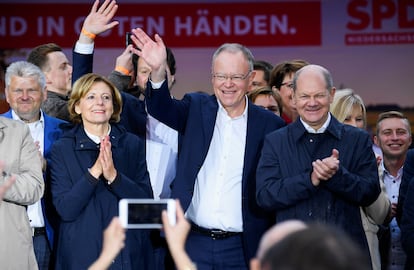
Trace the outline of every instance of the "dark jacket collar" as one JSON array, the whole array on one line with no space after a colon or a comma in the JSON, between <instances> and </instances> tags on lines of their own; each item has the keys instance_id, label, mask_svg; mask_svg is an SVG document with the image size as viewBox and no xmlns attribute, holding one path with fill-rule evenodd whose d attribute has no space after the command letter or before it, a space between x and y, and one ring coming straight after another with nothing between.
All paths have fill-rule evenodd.
<instances>
[{"instance_id":1,"label":"dark jacket collar","mask_svg":"<svg viewBox=\"0 0 414 270\"><path fill-rule=\"evenodd\" d=\"M76 150L84 150L99 149L99 144L97 144L88 137L85 132L83 124L76 124L78 125L71 124L67 124L62 126L62 128L64 131L62 138L68 138L74 140ZM128 133L123 126L116 124L111 123L111 127L110 138L112 146L114 148L118 147L120 139Z\"/></svg>"},{"instance_id":2,"label":"dark jacket collar","mask_svg":"<svg viewBox=\"0 0 414 270\"><path fill-rule=\"evenodd\" d=\"M334 137L339 140L342 138L343 128L344 124L340 123L332 114L331 116L331 120L325 132L330 134ZM295 141L298 141L301 137L307 133L306 129L305 128L301 122L299 116L295 121L287 126Z\"/></svg>"}]
</instances>

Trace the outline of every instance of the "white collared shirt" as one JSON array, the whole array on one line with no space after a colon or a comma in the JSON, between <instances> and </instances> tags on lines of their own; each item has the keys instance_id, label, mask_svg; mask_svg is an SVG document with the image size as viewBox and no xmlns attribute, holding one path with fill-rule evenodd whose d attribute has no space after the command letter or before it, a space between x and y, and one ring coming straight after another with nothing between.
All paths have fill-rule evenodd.
<instances>
[{"instance_id":1,"label":"white collared shirt","mask_svg":"<svg viewBox=\"0 0 414 270\"><path fill-rule=\"evenodd\" d=\"M75 44L75 46L74 50L76 53L83 54L92 54L94 50L94 43L88 43L90 44L84 43L80 43L78 40Z\"/></svg>"},{"instance_id":2,"label":"white collared shirt","mask_svg":"<svg viewBox=\"0 0 414 270\"><path fill-rule=\"evenodd\" d=\"M306 123L300 118L300 120L304 126L306 130L310 133L318 134L319 133L324 133L327 128L329 125L331 119L331 115L332 114L328 113L328 117L327 119L321 127L317 130L316 130Z\"/></svg>"},{"instance_id":3,"label":"white collared shirt","mask_svg":"<svg viewBox=\"0 0 414 270\"><path fill-rule=\"evenodd\" d=\"M388 267L387 269L394 270L404 269L405 262L406 256L401 244L401 232L395 217L391 221L389 225L391 233L391 240L389 260ZM395 177L388 172L384 166L383 160L380 164L384 172L383 175L383 179L385 186L387 195L392 203L398 203L399 192L403 170L403 166L399 169L397 175Z\"/></svg>"},{"instance_id":4,"label":"white collared shirt","mask_svg":"<svg viewBox=\"0 0 414 270\"><path fill-rule=\"evenodd\" d=\"M159 121L150 115L146 109L147 113L146 130L146 161L154 196L155 199L164 198L169 198L171 193L170 184L175 179L178 154L178 132ZM153 89L159 89L165 80L155 83L150 80Z\"/></svg>"},{"instance_id":5,"label":"white collared shirt","mask_svg":"<svg viewBox=\"0 0 414 270\"><path fill-rule=\"evenodd\" d=\"M88 137L89 138L97 144L100 144L102 138L96 135L89 133L84 127L84 130L86 134ZM107 135L110 135L111 130L111 126L110 124L108 130Z\"/></svg>"},{"instance_id":6,"label":"white collared shirt","mask_svg":"<svg viewBox=\"0 0 414 270\"><path fill-rule=\"evenodd\" d=\"M154 196L155 199L164 198L169 198L171 193L170 185L176 174L176 170L178 146L178 132L162 123L147 113L146 132L146 157L147 165Z\"/></svg>"},{"instance_id":7,"label":"white collared shirt","mask_svg":"<svg viewBox=\"0 0 414 270\"><path fill-rule=\"evenodd\" d=\"M39 150L43 156L44 150L44 120L43 113L44 112L40 111L40 118L38 121L30 123L26 123L20 119L18 115L12 110L12 118L19 121L25 123L29 127L31 135L34 141L34 142L38 142L39 146ZM44 227L45 223L43 215L41 202L40 200L27 207L27 211L31 227Z\"/></svg>"},{"instance_id":8,"label":"white collared shirt","mask_svg":"<svg viewBox=\"0 0 414 270\"><path fill-rule=\"evenodd\" d=\"M246 106L242 115L234 118L229 117L226 111L218 100L219 106L212 139L210 145L206 158L196 178L192 201L186 213L186 216L200 226L207 228L221 229L227 231L239 232L243 231L242 208L242 180L246 143L248 102L246 96Z\"/></svg>"}]
</instances>

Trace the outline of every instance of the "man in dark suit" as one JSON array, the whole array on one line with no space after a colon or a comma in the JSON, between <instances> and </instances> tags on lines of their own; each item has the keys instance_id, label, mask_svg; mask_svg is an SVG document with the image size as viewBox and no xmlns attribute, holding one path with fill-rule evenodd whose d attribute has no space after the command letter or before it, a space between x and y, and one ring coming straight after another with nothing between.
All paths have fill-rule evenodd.
<instances>
[{"instance_id":1,"label":"man in dark suit","mask_svg":"<svg viewBox=\"0 0 414 270\"><path fill-rule=\"evenodd\" d=\"M255 172L264 136L271 131L284 126L283 120L272 113L256 106L248 101L246 95L248 87L253 77L253 56L247 48L239 44L224 44L214 53L212 65L212 82L215 96L199 93L186 94L182 100L172 99L166 81L166 56L165 45L157 34L154 41L143 31L138 28L133 30L134 35L133 39L140 50L133 51L145 60L152 70L150 80L147 85L146 102L149 113L162 122L175 129L182 135L182 140L175 179L172 186L172 197L177 198L181 201L187 217L192 222L192 228L187 241L187 252L199 269L247 269L249 260L254 257L261 235L272 224L268 214L258 207L255 200Z\"/></svg>"},{"instance_id":2,"label":"man in dark suit","mask_svg":"<svg viewBox=\"0 0 414 270\"><path fill-rule=\"evenodd\" d=\"M403 177L400 187L399 195L398 207L401 218L399 222L399 225L401 229L401 243L407 257L404 270L414 269L414 178L413 180L414 172L414 149L410 149L407 153L407 155L404 166ZM401 201L402 193L404 196L404 200Z\"/></svg>"},{"instance_id":3,"label":"man in dark suit","mask_svg":"<svg viewBox=\"0 0 414 270\"><path fill-rule=\"evenodd\" d=\"M407 150L405 159L404 163L402 177L399 192L397 209L396 216L396 217L398 224L401 220L403 204L405 203L405 199L407 198L407 194L409 184L414 177L414 149L412 148Z\"/></svg>"},{"instance_id":4,"label":"man in dark suit","mask_svg":"<svg viewBox=\"0 0 414 270\"><path fill-rule=\"evenodd\" d=\"M401 230L401 244L404 250L406 255L406 259L405 268L403 268L407 270L414 269L414 149L411 148L406 152L406 156L404 164L401 182L399 190L398 202L397 209L396 218L399 226Z\"/></svg>"},{"instance_id":5,"label":"man in dark suit","mask_svg":"<svg viewBox=\"0 0 414 270\"><path fill-rule=\"evenodd\" d=\"M331 115L329 111L335 91L329 70L317 65L307 65L296 72L293 81L294 100L299 117L296 121L268 135L265 140L262 153L257 170L257 198L259 205L267 209L275 211L277 223L291 219L297 219L307 222L315 221L334 225L346 231L366 252L366 258L370 258L368 246L363 227L359 207L369 205L376 200L380 192L376 159L372 150L372 140L367 132L351 126L342 124Z\"/></svg>"}]
</instances>

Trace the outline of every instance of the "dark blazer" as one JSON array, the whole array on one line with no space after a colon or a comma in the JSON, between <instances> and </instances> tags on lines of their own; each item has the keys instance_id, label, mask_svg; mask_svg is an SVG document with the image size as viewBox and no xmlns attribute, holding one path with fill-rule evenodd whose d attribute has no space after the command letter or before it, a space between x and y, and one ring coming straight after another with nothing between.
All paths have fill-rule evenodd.
<instances>
[{"instance_id":1,"label":"dark blazer","mask_svg":"<svg viewBox=\"0 0 414 270\"><path fill-rule=\"evenodd\" d=\"M103 232L114 216L118 216L118 201L122 198L153 198L152 191L146 165L143 141L136 136L128 132L121 126L112 123L110 137L112 145L112 155L117 174L116 180L110 185L102 178L97 180L89 174L88 169L92 167L99 154L99 146L87 137L83 125L69 126L60 139L56 141L51 150L51 160L50 167L52 178L51 186L52 190L53 202L60 216L61 220L57 252L56 269L86 269L98 258L102 248ZM125 247L111 265L111 269L151 269L151 246L147 232L142 230L128 230Z\"/></svg>"},{"instance_id":2,"label":"dark blazer","mask_svg":"<svg viewBox=\"0 0 414 270\"><path fill-rule=\"evenodd\" d=\"M172 198L179 198L185 211L188 207L192 198L196 177L206 157L213 134L218 108L218 102L215 96L199 93L186 94L182 100L172 99L165 81L159 90L152 90L152 86L149 81L146 92L146 101L148 110L151 115L172 128L177 130L182 136L175 180L172 185ZM255 198L255 175L257 163L265 134L285 125L282 119L267 111L249 102L248 109L247 132L246 144L242 182L242 199L243 231L244 251L248 260L254 256L261 236L272 224L269 214L258 207Z\"/></svg>"},{"instance_id":3,"label":"dark blazer","mask_svg":"<svg viewBox=\"0 0 414 270\"><path fill-rule=\"evenodd\" d=\"M404 166L403 171L402 181L400 185L399 197L398 206L399 224L401 231L401 242L405 252L407 256L407 262L406 260L405 270L410 270L414 269L414 178L414 149L410 149L407 154Z\"/></svg>"},{"instance_id":4,"label":"dark blazer","mask_svg":"<svg viewBox=\"0 0 414 270\"><path fill-rule=\"evenodd\" d=\"M46 160L49 160L50 156L50 151L53 144L61 135L62 131L59 126L62 124L66 123L66 121L50 116L43 112L44 122L44 148L43 155ZM53 247L54 237L54 231L57 230L57 219L56 212L51 202L50 193L50 183L46 182L45 190L45 194L41 199L43 215L45 221L46 233L51 247ZM12 118L12 113L11 109L2 115L7 118ZM47 174L46 176L44 172L44 180L48 179L47 178Z\"/></svg>"},{"instance_id":5,"label":"dark blazer","mask_svg":"<svg viewBox=\"0 0 414 270\"><path fill-rule=\"evenodd\" d=\"M411 181L413 180L414 176L414 149L409 149L406 155L406 157L403 168L403 172L401 181L398 199L397 215L396 216L397 222L400 223L403 209L404 202L407 197L408 187Z\"/></svg>"},{"instance_id":6,"label":"dark blazer","mask_svg":"<svg viewBox=\"0 0 414 270\"><path fill-rule=\"evenodd\" d=\"M124 92L119 89L122 97L122 110L119 124L123 125L128 131L135 134L141 138L145 140L146 130L146 126L147 114L145 110L145 103L141 100L135 97L130 94ZM77 53L73 51L72 56L73 66L72 81L73 83L82 76L89 73L93 72L93 54L83 54Z\"/></svg>"},{"instance_id":7,"label":"dark blazer","mask_svg":"<svg viewBox=\"0 0 414 270\"><path fill-rule=\"evenodd\" d=\"M268 135L265 140L257 171L257 198L259 205L267 209L275 210L276 216L276 223L290 219L298 219L306 222L319 221L341 227L356 241L365 249L369 258L368 247L361 219L360 206L367 206L374 202L380 193L380 187L378 179L378 171L374 154L372 150L372 142L368 133L360 129L339 123L333 116L326 131L322 134L308 134L299 118L291 124ZM333 147L339 151L340 168L334 176L328 181L322 181L318 187L313 186L310 179L313 161L331 156ZM313 144L309 143L312 138ZM316 148L311 148L312 144Z\"/></svg>"}]
</instances>

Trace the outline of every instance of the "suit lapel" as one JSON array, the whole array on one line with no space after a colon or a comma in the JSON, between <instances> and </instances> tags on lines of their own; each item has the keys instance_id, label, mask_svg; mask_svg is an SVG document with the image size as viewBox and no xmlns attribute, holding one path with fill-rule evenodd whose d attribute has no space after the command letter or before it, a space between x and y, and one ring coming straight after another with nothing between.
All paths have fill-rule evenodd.
<instances>
[{"instance_id":1,"label":"suit lapel","mask_svg":"<svg viewBox=\"0 0 414 270\"><path fill-rule=\"evenodd\" d=\"M202 107L201 109L203 121L200 123L204 123L203 130L203 136L204 134L203 142L205 147L203 147L206 153L207 153L213 134L216 120L218 111L218 105L216 97L213 95L207 99L203 100L201 105Z\"/></svg>"},{"instance_id":2,"label":"suit lapel","mask_svg":"<svg viewBox=\"0 0 414 270\"><path fill-rule=\"evenodd\" d=\"M263 127L264 129L263 121L260 121L257 116L258 110L249 102L247 124L246 141L246 145L244 158L243 177L243 188L245 188L246 183L245 179L249 176L247 175L249 171L251 171L253 157L257 155L259 145L261 138L257 134L263 134Z\"/></svg>"},{"instance_id":3,"label":"suit lapel","mask_svg":"<svg viewBox=\"0 0 414 270\"><path fill-rule=\"evenodd\" d=\"M44 113L43 117L44 115L44 155L45 157L48 156L52 142L50 138L48 137L52 134L51 129L52 128L50 124L50 122L46 115Z\"/></svg>"}]
</instances>

